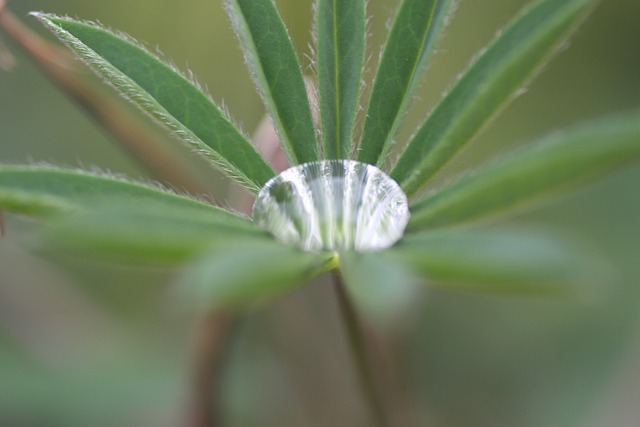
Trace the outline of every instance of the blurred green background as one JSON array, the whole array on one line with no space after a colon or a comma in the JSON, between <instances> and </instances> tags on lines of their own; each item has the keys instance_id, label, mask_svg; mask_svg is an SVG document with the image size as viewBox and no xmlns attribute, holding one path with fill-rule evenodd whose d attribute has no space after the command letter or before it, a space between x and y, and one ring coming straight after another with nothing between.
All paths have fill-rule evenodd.
<instances>
[{"instance_id":1,"label":"blurred green background","mask_svg":"<svg viewBox=\"0 0 640 427\"><path fill-rule=\"evenodd\" d=\"M619 274L594 295L581 300L488 296L428 289L389 338L401 371L408 426L633 427L640 425L640 249L640 168L639 164L567 198L518 216L508 224L550 229L578 238L605 256ZM171 284L176 272L114 266L72 259L52 250L39 257L23 248L30 222L8 216L8 237L0 241L0 426L177 426L185 407L189 328L194 321L181 305ZM320 281L269 306L259 307L243 316L234 330L224 381L224 405L228 426L366 426L352 381L328 287ZM640 3L636 0L605 0L575 36L569 46L448 170L453 175L458 168L488 161L502 151L560 127L640 107ZM254 91L220 0L112 0L106 3L77 0L15 0L8 7L42 35L45 31L26 13L34 9L99 21L160 49L182 69L189 69L250 133L265 113ZM74 167L105 169L146 180L145 171L47 79L2 34L0 38L16 56L19 65L12 72L0 71L0 163L50 163ZM468 0L461 3L410 114L405 133L409 133L474 54L528 2L524 0ZM310 65L311 0L277 0L305 68ZM396 2L371 0L368 6L370 16L369 79ZM182 149L176 149L176 156L184 156L220 204L229 199L228 180Z\"/></svg>"}]
</instances>

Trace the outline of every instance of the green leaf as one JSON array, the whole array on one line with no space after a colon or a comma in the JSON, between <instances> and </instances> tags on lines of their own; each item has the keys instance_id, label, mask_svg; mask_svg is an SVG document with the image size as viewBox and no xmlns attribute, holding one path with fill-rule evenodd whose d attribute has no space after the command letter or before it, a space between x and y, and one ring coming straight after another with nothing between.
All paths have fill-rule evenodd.
<instances>
[{"instance_id":1,"label":"green leaf","mask_svg":"<svg viewBox=\"0 0 640 427\"><path fill-rule=\"evenodd\" d=\"M285 27L272 0L226 0L225 4L235 30L243 45L246 60L251 69L256 85L271 116L290 163L295 164L318 160L318 150L314 125L304 82L298 61Z\"/></svg>"},{"instance_id":2,"label":"green leaf","mask_svg":"<svg viewBox=\"0 0 640 427\"><path fill-rule=\"evenodd\" d=\"M582 126L570 131L559 132L457 182L434 192L412 206L412 215L409 226L410 230L454 225L488 218L507 213L548 196L568 191L587 181L595 179L630 162L640 160L640 114L632 114Z\"/></svg>"},{"instance_id":3,"label":"green leaf","mask_svg":"<svg viewBox=\"0 0 640 427\"><path fill-rule=\"evenodd\" d=\"M536 2L528 8L503 31L474 62L439 103L409 143L391 173L391 177L401 184L409 196L413 195L438 171L516 94L518 90L558 49L583 19L594 3L590 0L544 0Z\"/></svg>"},{"instance_id":4,"label":"green leaf","mask_svg":"<svg viewBox=\"0 0 640 427\"><path fill-rule=\"evenodd\" d=\"M119 92L151 116L171 129L183 140L193 145L196 150L208 157L242 184L257 192L274 174L273 170L256 150L212 101L195 83L130 39L113 33L94 24L48 14L34 13L37 18L99 75Z\"/></svg>"},{"instance_id":5,"label":"green leaf","mask_svg":"<svg viewBox=\"0 0 640 427\"><path fill-rule=\"evenodd\" d=\"M122 200L117 206L96 205L94 209L76 212L50 221L40 236L49 247L53 244L56 250L64 249L75 255L132 263L180 263L214 247L219 251L225 251L230 242L248 241L252 244L272 240L268 234L249 223L242 225L225 221L207 212L189 211L171 208L157 209L147 206L129 204Z\"/></svg>"},{"instance_id":6,"label":"green leaf","mask_svg":"<svg viewBox=\"0 0 640 427\"><path fill-rule=\"evenodd\" d=\"M188 213L202 213L219 222L244 228L252 226L249 220L238 215L205 203L156 188L135 183L114 176L104 175L77 170L73 170L50 167L4 166L0 168L0 208L12 212L40 216L67 212L80 209L95 209L96 205L119 207L123 203L133 206L141 206L161 211L170 209Z\"/></svg>"},{"instance_id":7,"label":"green leaf","mask_svg":"<svg viewBox=\"0 0 640 427\"><path fill-rule=\"evenodd\" d=\"M382 252L369 252L367 253L340 253L340 269L343 274L347 289L359 310L379 328L391 327L405 323L411 308L419 299L421 289L411 275L411 270L402 262L387 256Z\"/></svg>"},{"instance_id":8,"label":"green leaf","mask_svg":"<svg viewBox=\"0 0 640 427\"><path fill-rule=\"evenodd\" d=\"M323 158L327 159L348 158L352 147L354 126L363 73L365 41L365 9L364 0L319 0L317 4L316 25L316 33L317 68L321 125L324 151Z\"/></svg>"},{"instance_id":9,"label":"green leaf","mask_svg":"<svg viewBox=\"0 0 640 427\"><path fill-rule=\"evenodd\" d=\"M367 112L358 160L371 164L382 163L407 109L439 36L445 24L452 0L404 0L397 13L382 55L376 76Z\"/></svg>"},{"instance_id":10,"label":"green leaf","mask_svg":"<svg viewBox=\"0 0 640 427\"><path fill-rule=\"evenodd\" d=\"M213 308L234 308L263 301L281 294L303 285L310 279L336 266L335 255L303 252L292 247L283 245L273 241L266 242L232 242L221 252L215 249L209 254L203 257L188 269L183 281L189 298L206 310Z\"/></svg>"},{"instance_id":11,"label":"green leaf","mask_svg":"<svg viewBox=\"0 0 640 427\"><path fill-rule=\"evenodd\" d=\"M603 264L572 243L538 233L499 231L467 231L463 232L434 232L408 236L399 244L384 254L409 265L418 276L428 283L454 289L488 292L543 294L570 294L588 290L604 276Z\"/></svg>"}]
</instances>

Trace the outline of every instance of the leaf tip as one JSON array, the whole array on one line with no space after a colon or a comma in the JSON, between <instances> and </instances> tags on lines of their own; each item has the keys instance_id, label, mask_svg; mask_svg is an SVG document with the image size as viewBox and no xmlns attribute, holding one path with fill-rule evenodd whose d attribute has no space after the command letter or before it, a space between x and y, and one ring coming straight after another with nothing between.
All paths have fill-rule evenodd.
<instances>
[{"instance_id":1,"label":"leaf tip","mask_svg":"<svg viewBox=\"0 0 640 427\"><path fill-rule=\"evenodd\" d=\"M28 15L33 17L37 19L37 20L46 24L52 24L54 19L58 17L57 16L49 13L47 13L40 11L32 11L28 13Z\"/></svg>"},{"instance_id":2,"label":"leaf tip","mask_svg":"<svg viewBox=\"0 0 640 427\"><path fill-rule=\"evenodd\" d=\"M30 16L32 16L36 18L37 19L41 19L47 14L41 11L32 11L27 14Z\"/></svg>"},{"instance_id":3,"label":"leaf tip","mask_svg":"<svg viewBox=\"0 0 640 427\"><path fill-rule=\"evenodd\" d=\"M67 17L59 16L54 14L38 11L29 12L29 15L35 18L48 29L54 32L59 31L62 27L64 21L71 21L72 19Z\"/></svg>"}]
</instances>

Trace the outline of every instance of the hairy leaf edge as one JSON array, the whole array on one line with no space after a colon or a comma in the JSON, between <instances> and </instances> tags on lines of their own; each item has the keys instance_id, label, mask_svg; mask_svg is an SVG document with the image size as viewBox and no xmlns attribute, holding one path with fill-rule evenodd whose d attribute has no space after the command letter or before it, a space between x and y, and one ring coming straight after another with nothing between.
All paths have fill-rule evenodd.
<instances>
[{"instance_id":1,"label":"hairy leaf edge","mask_svg":"<svg viewBox=\"0 0 640 427\"><path fill-rule=\"evenodd\" d=\"M104 82L115 89L124 98L141 109L146 114L156 122L167 127L180 139L194 147L194 151L210 160L229 176L256 194L264 183L259 183L252 180L239 168L206 144L188 128L164 109L151 95L132 80L76 37L53 21L60 20L87 25L109 33L135 46L168 67L187 83L192 85L204 94L221 115L247 142L256 152L258 156L263 157L249 141L248 137L231 118L226 108L218 106L209 94L191 73L187 75L178 68L173 62L151 52L146 46L127 34L110 28L96 22L41 12L29 12L36 18L60 40L79 56Z\"/></svg>"}]
</instances>

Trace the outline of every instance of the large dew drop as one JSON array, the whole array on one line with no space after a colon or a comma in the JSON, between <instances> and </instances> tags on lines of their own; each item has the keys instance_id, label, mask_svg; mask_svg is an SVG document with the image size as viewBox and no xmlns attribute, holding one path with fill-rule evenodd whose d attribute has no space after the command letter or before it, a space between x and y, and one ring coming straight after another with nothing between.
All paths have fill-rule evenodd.
<instances>
[{"instance_id":1,"label":"large dew drop","mask_svg":"<svg viewBox=\"0 0 640 427\"><path fill-rule=\"evenodd\" d=\"M308 163L290 168L267 182L258 195L253 207L253 217L256 224L266 229L281 242L293 245L305 251L340 251L344 250L373 251L389 247L401 238L409 218L407 197L396 182L374 166L350 160L327 160Z\"/></svg>"}]
</instances>

